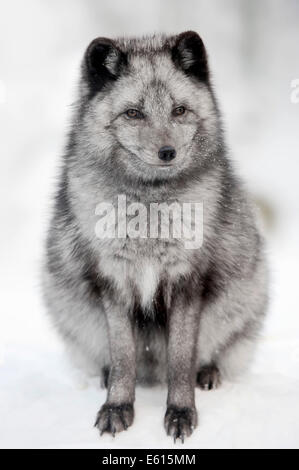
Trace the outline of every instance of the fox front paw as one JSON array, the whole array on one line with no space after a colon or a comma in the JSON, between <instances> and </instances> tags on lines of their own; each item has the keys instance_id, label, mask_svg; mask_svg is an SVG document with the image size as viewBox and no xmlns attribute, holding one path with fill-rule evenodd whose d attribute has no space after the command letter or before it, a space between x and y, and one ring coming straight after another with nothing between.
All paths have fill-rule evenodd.
<instances>
[{"instance_id":1,"label":"fox front paw","mask_svg":"<svg viewBox=\"0 0 299 470\"><path fill-rule=\"evenodd\" d=\"M165 425L166 433L171 436L176 443L176 439L181 439L182 443L184 443L185 438L191 435L193 431L197 424L197 413L195 408L184 407L182 408L175 406L168 406L166 411L164 423Z\"/></svg>"},{"instance_id":2,"label":"fox front paw","mask_svg":"<svg viewBox=\"0 0 299 470\"><path fill-rule=\"evenodd\" d=\"M113 404L105 403L100 410L97 415L95 425L99 430L101 435L106 432L111 434L114 436L118 432L125 430L132 424L134 416L134 409L132 403L125 403L118 405Z\"/></svg>"}]
</instances>

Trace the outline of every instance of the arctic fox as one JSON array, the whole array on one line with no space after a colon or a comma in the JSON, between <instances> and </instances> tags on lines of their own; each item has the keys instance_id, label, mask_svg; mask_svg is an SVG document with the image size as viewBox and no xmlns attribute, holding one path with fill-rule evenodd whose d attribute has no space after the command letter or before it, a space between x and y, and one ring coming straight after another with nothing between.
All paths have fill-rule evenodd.
<instances>
[{"instance_id":1,"label":"arctic fox","mask_svg":"<svg viewBox=\"0 0 299 470\"><path fill-rule=\"evenodd\" d=\"M249 362L265 315L267 302L267 270L263 252L263 241L258 231L250 202L240 180L236 177L227 154L218 106L211 83L207 55L203 42L197 33L189 31L174 36L156 35L151 37L110 39L97 37L88 47L82 62L79 94L64 156L54 212L48 234L44 280L44 294L49 313L65 341L74 360L90 374L101 376L107 388L107 399L96 416L96 425L100 431L114 434L127 428L133 423L135 388L136 382L147 384L166 382L168 386L167 407L164 422L167 434L182 440L196 428L195 386L210 390L220 384L222 379L244 370ZM203 204L202 243L195 248L186 247L184 237L174 237L171 229L168 237L135 236L127 232L119 236L119 218L108 219L117 225L113 236L99 236L95 228L99 220L98 205L103 204L116 209L120 195L125 196L125 206L137 204L149 211L152 204ZM169 210L170 228L174 229L176 221L173 210ZM158 228L162 230L167 218L160 217ZM125 222L129 222L131 211L125 213Z\"/></svg>"}]
</instances>

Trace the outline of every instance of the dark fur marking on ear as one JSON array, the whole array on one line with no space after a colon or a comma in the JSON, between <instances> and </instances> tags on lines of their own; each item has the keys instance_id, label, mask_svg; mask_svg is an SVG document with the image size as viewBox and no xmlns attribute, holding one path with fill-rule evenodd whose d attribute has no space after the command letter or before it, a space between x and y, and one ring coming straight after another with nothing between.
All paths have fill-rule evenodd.
<instances>
[{"instance_id":1,"label":"dark fur marking on ear","mask_svg":"<svg viewBox=\"0 0 299 470\"><path fill-rule=\"evenodd\" d=\"M112 40L105 38L97 38L91 42L86 51L84 61L84 76L89 86L91 98L93 96L109 83L114 82L119 76L123 67L127 64L127 55L116 46Z\"/></svg>"},{"instance_id":2,"label":"dark fur marking on ear","mask_svg":"<svg viewBox=\"0 0 299 470\"><path fill-rule=\"evenodd\" d=\"M171 51L172 55L172 59L175 64L184 71L187 75L196 77L199 80L207 83L209 80L209 70L206 50L202 40L198 34L192 31L187 31L179 35L175 44Z\"/></svg>"}]
</instances>

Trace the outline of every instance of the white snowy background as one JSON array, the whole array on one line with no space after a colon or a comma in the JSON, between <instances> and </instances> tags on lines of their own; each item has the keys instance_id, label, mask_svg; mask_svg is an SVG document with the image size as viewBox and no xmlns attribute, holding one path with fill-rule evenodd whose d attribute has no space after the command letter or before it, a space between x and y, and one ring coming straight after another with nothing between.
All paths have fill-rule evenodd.
<instances>
[{"instance_id":1,"label":"white snowy background","mask_svg":"<svg viewBox=\"0 0 299 470\"><path fill-rule=\"evenodd\" d=\"M100 438L92 426L97 411L106 395L93 383L87 384L76 378L64 355L63 347L48 321L40 296L40 267L50 204L69 115L69 106L75 95L79 64L85 48L95 36L150 33L154 31L177 32L192 28L201 34L208 48L216 87L225 119L229 143L236 166L263 209L271 270L271 305L255 361L250 371L236 382L227 382L217 391L206 392L197 390L196 399L199 415L199 426L184 447L207 448L299 447L299 290L298 285L299 239L299 104L291 101L291 81L299 78L299 0L184 0L26 0L1 1L0 14L0 215L0 447L17 448L87 448L144 447L168 448L174 445L165 434L162 424L165 408L166 388L137 389L136 418L133 427L114 438L106 435Z\"/></svg>"}]
</instances>

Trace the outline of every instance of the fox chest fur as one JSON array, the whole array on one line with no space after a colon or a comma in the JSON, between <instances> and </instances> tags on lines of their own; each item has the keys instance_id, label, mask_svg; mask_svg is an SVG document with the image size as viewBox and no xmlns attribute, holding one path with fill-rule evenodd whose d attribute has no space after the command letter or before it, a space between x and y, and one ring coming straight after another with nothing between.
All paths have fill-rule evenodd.
<instances>
[{"instance_id":1,"label":"fox chest fur","mask_svg":"<svg viewBox=\"0 0 299 470\"><path fill-rule=\"evenodd\" d=\"M121 294L128 300L138 298L140 302L141 307L145 309L150 309L155 299L159 287L162 283L164 285L163 294L166 295L172 285L176 283L180 277L185 275L191 271L194 260L194 256L185 249L181 240L176 240L166 241L159 239L155 240L151 239L135 240L126 239L124 240L115 240L107 242L102 245L106 248L100 251L103 253L100 257L98 265L99 271L114 282Z\"/></svg>"}]
</instances>

